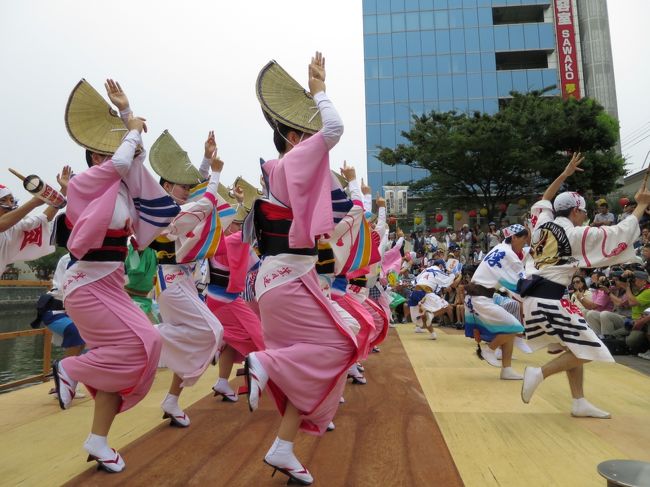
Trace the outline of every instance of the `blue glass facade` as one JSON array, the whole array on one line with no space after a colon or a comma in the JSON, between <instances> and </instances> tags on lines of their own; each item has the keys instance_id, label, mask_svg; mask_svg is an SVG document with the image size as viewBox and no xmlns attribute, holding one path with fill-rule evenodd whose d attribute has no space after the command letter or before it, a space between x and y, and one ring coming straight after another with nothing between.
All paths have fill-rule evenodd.
<instances>
[{"instance_id":1,"label":"blue glass facade","mask_svg":"<svg viewBox=\"0 0 650 487\"><path fill-rule=\"evenodd\" d=\"M525 56L527 51L541 54L542 59L555 50L555 33L548 0L363 0L363 16L368 180L371 186L378 189L383 185L420 179L428 174L426 170L402 166L388 167L375 158L379 146L390 147L405 141L400 132L409 130L412 115L432 111L497 112L500 99L508 97L511 91L526 92L558 84L557 68L544 67L531 69L504 69L505 64L497 65L497 54ZM536 6L545 14L537 21L495 25L493 7Z\"/></svg>"}]
</instances>

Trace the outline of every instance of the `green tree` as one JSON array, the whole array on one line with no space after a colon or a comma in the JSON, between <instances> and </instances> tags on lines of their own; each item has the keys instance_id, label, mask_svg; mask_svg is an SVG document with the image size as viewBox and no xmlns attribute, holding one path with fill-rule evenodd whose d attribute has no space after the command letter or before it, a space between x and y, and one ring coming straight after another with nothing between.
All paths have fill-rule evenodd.
<instances>
[{"instance_id":1,"label":"green tree","mask_svg":"<svg viewBox=\"0 0 650 487\"><path fill-rule=\"evenodd\" d=\"M56 269L59 259L68 251L64 248L57 246L55 252L34 260L25 262L35 274L36 273L37 277L45 280L50 278Z\"/></svg>"},{"instance_id":2,"label":"green tree","mask_svg":"<svg viewBox=\"0 0 650 487\"><path fill-rule=\"evenodd\" d=\"M581 151L586 154L585 171L574 176L566 184L574 190L605 194L615 189L617 179L624 174L624 160L614 150L618 137L618 122L607 114L601 105L591 99L563 100L558 97L545 97L540 91L527 94L512 93L513 97L498 113L491 115L476 113L469 115L452 112L434 112L414 117L411 130L402 134L409 142L393 148L382 148L377 158L388 165L405 164L429 170L429 176L412 184L412 188L440 204L452 208L472 208L486 206L492 216L500 203L511 202L540 193L565 167L568 152Z\"/></svg>"}]
</instances>

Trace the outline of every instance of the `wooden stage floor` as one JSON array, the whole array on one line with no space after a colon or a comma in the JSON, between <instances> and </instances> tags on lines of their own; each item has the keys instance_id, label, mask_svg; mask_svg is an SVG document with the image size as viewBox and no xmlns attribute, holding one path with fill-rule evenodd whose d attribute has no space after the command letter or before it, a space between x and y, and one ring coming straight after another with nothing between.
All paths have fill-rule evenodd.
<instances>
[{"instance_id":1,"label":"wooden stage floor","mask_svg":"<svg viewBox=\"0 0 650 487\"><path fill-rule=\"evenodd\" d=\"M541 385L529 405L520 402L521 381L498 381L498 370L475 358L473 342L454 331L440 330L438 341L430 341L425 334L414 334L412 325L398 325L382 346L382 353L369 356L366 366L369 383L364 386L348 386L335 422L338 429L319 438L300 434L296 452L315 477L315 484L329 487L346 486L589 486L606 484L596 471L596 464L607 459L636 459L650 461L650 378L620 364L589 364L586 369L586 395L594 404L613 413L611 420L577 419L569 416L570 398L565 376L552 377ZM275 475L261 461L274 437L280 419L266 395L258 411L249 414L243 395L238 404L227 404L206 395L215 378L217 370L211 367L196 386L186 390L181 400L193 422L189 429L171 428L161 421L159 405L169 384L170 372L160 369L151 392L138 406L117 418L110 436L110 445L121 450L128 468L117 476L90 469L81 446L87 434L93 410L90 399L75 400L72 409L63 412L47 392L52 382L0 395L0 485L48 486L53 485L154 485L277 486L286 484L286 477ZM548 359L545 352L526 356L517 352L513 366L521 372L525 364L540 364Z\"/></svg>"}]
</instances>

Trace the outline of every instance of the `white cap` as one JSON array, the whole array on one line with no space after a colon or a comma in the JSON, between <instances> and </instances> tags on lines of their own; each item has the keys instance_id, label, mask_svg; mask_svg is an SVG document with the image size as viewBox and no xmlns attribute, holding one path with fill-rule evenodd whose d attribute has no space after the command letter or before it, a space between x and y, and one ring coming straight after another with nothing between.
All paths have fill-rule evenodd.
<instances>
[{"instance_id":1,"label":"white cap","mask_svg":"<svg viewBox=\"0 0 650 487\"><path fill-rule=\"evenodd\" d=\"M0 198L3 198L7 196L12 194L11 190L10 190L5 186L1 184L0 185Z\"/></svg>"},{"instance_id":2,"label":"white cap","mask_svg":"<svg viewBox=\"0 0 650 487\"><path fill-rule=\"evenodd\" d=\"M568 209L577 208L583 211L586 211L586 203L584 198L579 194L575 192L563 192L556 197L553 203L553 207L556 212Z\"/></svg>"}]
</instances>

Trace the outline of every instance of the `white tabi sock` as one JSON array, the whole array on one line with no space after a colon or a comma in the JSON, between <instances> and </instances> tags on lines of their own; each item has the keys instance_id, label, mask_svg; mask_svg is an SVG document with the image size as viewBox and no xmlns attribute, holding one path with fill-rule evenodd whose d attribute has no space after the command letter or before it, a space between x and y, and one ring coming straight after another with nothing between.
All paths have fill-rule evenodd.
<instances>
[{"instance_id":1,"label":"white tabi sock","mask_svg":"<svg viewBox=\"0 0 650 487\"><path fill-rule=\"evenodd\" d=\"M89 451L97 452L102 451L105 449L109 450L107 442L107 436L101 436L90 433L84 445L84 447Z\"/></svg>"},{"instance_id":2,"label":"white tabi sock","mask_svg":"<svg viewBox=\"0 0 650 487\"><path fill-rule=\"evenodd\" d=\"M573 401L571 413L573 417L590 417L602 419L607 419L611 418L611 414L596 407L590 403L584 397L576 399L574 397Z\"/></svg>"}]
</instances>

